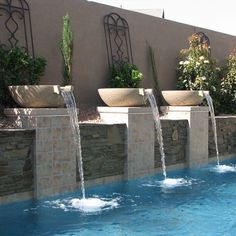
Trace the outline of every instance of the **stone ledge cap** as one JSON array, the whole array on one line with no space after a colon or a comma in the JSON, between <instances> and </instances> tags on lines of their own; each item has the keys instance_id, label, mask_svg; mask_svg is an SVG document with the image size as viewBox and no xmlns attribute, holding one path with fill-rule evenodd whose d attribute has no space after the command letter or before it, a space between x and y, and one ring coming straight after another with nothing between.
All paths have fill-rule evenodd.
<instances>
[{"instance_id":1,"label":"stone ledge cap","mask_svg":"<svg viewBox=\"0 0 236 236\"><path fill-rule=\"evenodd\" d=\"M98 112L101 113L115 113L122 114L120 113L127 114L148 114L152 113L151 108L149 107L108 107L102 106L104 107L97 107Z\"/></svg>"},{"instance_id":2,"label":"stone ledge cap","mask_svg":"<svg viewBox=\"0 0 236 236\"><path fill-rule=\"evenodd\" d=\"M4 109L4 114L7 116L25 116L29 117L48 116L68 116L68 113L66 108L6 108L8 109Z\"/></svg>"},{"instance_id":3,"label":"stone ledge cap","mask_svg":"<svg viewBox=\"0 0 236 236\"><path fill-rule=\"evenodd\" d=\"M208 112L209 110L210 109L206 106L161 106L160 108L163 113L172 112Z\"/></svg>"}]
</instances>

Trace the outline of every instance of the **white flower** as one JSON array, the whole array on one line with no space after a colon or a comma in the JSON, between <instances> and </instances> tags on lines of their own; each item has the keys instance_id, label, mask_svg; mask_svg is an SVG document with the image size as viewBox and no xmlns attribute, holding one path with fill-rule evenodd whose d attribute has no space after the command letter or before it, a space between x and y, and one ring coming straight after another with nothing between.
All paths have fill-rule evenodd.
<instances>
[{"instance_id":1,"label":"white flower","mask_svg":"<svg viewBox=\"0 0 236 236\"><path fill-rule=\"evenodd\" d=\"M201 64L198 62L196 62L196 66L199 66Z\"/></svg>"},{"instance_id":2,"label":"white flower","mask_svg":"<svg viewBox=\"0 0 236 236\"><path fill-rule=\"evenodd\" d=\"M204 60L205 65L206 64L209 64L209 60Z\"/></svg>"},{"instance_id":3,"label":"white flower","mask_svg":"<svg viewBox=\"0 0 236 236\"><path fill-rule=\"evenodd\" d=\"M205 59L204 56L200 56L199 59L200 61Z\"/></svg>"},{"instance_id":4,"label":"white flower","mask_svg":"<svg viewBox=\"0 0 236 236\"><path fill-rule=\"evenodd\" d=\"M189 61L183 61L185 62L182 64L187 65L189 64Z\"/></svg>"},{"instance_id":5,"label":"white flower","mask_svg":"<svg viewBox=\"0 0 236 236\"><path fill-rule=\"evenodd\" d=\"M207 77L203 76L201 77L203 81L207 79L205 78Z\"/></svg>"},{"instance_id":6,"label":"white flower","mask_svg":"<svg viewBox=\"0 0 236 236\"><path fill-rule=\"evenodd\" d=\"M179 64L182 65L185 63L182 61L180 61Z\"/></svg>"}]
</instances>

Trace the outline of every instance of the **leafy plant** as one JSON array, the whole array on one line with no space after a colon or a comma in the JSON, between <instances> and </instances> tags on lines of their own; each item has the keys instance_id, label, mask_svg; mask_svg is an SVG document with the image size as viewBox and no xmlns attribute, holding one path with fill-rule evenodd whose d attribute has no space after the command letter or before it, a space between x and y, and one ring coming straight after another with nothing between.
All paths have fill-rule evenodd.
<instances>
[{"instance_id":1,"label":"leafy plant","mask_svg":"<svg viewBox=\"0 0 236 236\"><path fill-rule=\"evenodd\" d=\"M154 51L152 47L148 42L147 44L148 52L150 59L150 63L152 71L154 87L154 94L157 99L158 106L160 106L162 98L161 97L161 93L159 84L158 79L158 69L157 71L155 56Z\"/></svg>"},{"instance_id":2,"label":"leafy plant","mask_svg":"<svg viewBox=\"0 0 236 236\"><path fill-rule=\"evenodd\" d=\"M234 49L234 50L230 55L227 60L226 66L224 67L223 72L223 77L221 81L221 90L220 88L221 94L221 99L220 97L221 105L221 110L219 111L226 113L236 113L236 49Z\"/></svg>"},{"instance_id":3,"label":"leafy plant","mask_svg":"<svg viewBox=\"0 0 236 236\"><path fill-rule=\"evenodd\" d=\"M127 63L125 63L118 67L113 66L112 69L112 77L110 83L110 87L119 88L138 88L141 81L143 77L143 74L139 71L137 66L133 64Z\"/></svg>"},{"instance_id":4,"label":"leafy plant","mask_svg":"<svg viewBox=\"0 0 236 236\"><path fill-rule=\"evenodd\" d=\"M219 84L216 80L219 78L220 68L216 66L216 61L211 58L211 54L210 47L206 41L202 41L199 35L193 34L189 39L189 49L181 49L179 56L179 63L177 69L177 74L178 78L177 82L177 86L179 89L196 90L210 90L215 93L218 88Z\"/></svg>"},{"instance_id":5,"label":"leafy plant","mask_svg":"<svg viewBox=\"0 0 236 236\"><path fill-rule=\"evenodd\" d=\"M60 48L63 59L63 85L66 85L71 84L72 78L72 65L73 47L73 34L71 29L71 25L69 16L68 14L63 17L63 25L62 38L60 42Z\"/></svg>"},{"instance_id":6,"label":"leafy plant","mask_svg":"<svg viewBox=\"0 0 236 236\"><path fill-rule=\"evenodd\" d=\"M217 65L215 60L211 56L211 50L210 46L207 41L202 40L202 38L197 34L193 34L189 39L189 48L180 50L179 59L177 70L177 88L187 90L208 90L213 98L214 107L217 114L220 110L220 87L221 69Z\"/></svg>"},{"instance_id":7,"label":"leafy plant","mask_svg":"<svg viewBox=\"0 0 236 236\"><path fill-rule=\"evenodd\" d=\"M13 85L34 85L38 84L40 80L40 76L44 74L46 64L46 60L40 57L34 58L26 53L25 51L20 48L16 47L9 49L4 49L0 47L0 102L3 107L12 106L15 104L12 99L8 90L8 86Z\"/></svg>"}]
</instances>

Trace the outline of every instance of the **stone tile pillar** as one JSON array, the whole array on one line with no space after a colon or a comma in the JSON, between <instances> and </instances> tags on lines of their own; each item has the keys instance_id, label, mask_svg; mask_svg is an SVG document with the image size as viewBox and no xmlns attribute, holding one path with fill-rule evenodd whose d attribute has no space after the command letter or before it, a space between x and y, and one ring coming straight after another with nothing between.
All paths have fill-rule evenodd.
<instances>
[{"instance_id":1,"label":"stone tile pillar","mask_svg":"<svg viewBox=\"0 0 236 236\"><path fill-rule=\"evenodd\" d=\"M203 165L208 163L208 129L209 111L208 107L198 106L164 106L160 108L164 114L166 118L174 120L181 120L185 119L188 120L188 140L186 154L187 152L187 159L189 167Z\"/></svg>"},{"instance_id":2,"label":"stone tile pillar","mask_svg":"<svg viewBox=\"0 0 236 236\"><path fill-rule=\"evenodd\" d=\"M35 198L40 198L66 192L75 190L76 186L76 159L75 148L72 136L69 117L66 109L56 109L52 108L44 109L38 108L34 109L30 108L26 109L22 108L5 109L5 114L23 128L32 129L36 130L35 152L34 167L34 188Z\"/></svg>"},{"instance_id":3,"label":"stone tile pillar","mask_svg":"<svg viewBox=\"0 0 236 236\"><path fill-rule=\"evenodd\" d=\"M154 173L154 123L152 113L150 108L142 107L98 107L98 111L100 114L102 120L106 123L112 124L119 123L125 123L127 126L127 162L125 168L125 178L130 179L137 177L147 175Z\"/></svg>"}]
</instances>

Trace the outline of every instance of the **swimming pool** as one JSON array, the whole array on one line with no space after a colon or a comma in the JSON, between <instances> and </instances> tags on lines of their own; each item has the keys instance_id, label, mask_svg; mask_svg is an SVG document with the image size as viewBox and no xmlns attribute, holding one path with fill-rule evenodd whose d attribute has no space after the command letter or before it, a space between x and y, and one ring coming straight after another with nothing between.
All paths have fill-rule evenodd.
<instances>
[{"instance_id":1,"label":"swimming pool","mask_svg":"<svg viewBox=\"0 0 236 236\"><path fill-rule=\"evenodd\" d=\"M168 177L179 178L185 177L181 186L162 186L163 175L157 175L133 181L118 183L87 189L87 197L98 197L106 200L111 204L103 206L101 211L96 211L84 212L74 207L71 200L80 196L80 192L75 192L57 197L45 199L41 201L29 201L7 205L0 207L0 236L34 236L39 235L62 236L70 236L74 235L87 236L100 235L104 236L143 235L173 235L177 236L192 235L200 236L210 235L214 236L221 235L236 235L236 172L218 173L213 170L214 165L210 165L200 169L189 169L178 171L168 173ZM236 159L228 163L236 163Z\"/></svg>"}]
</instances>

